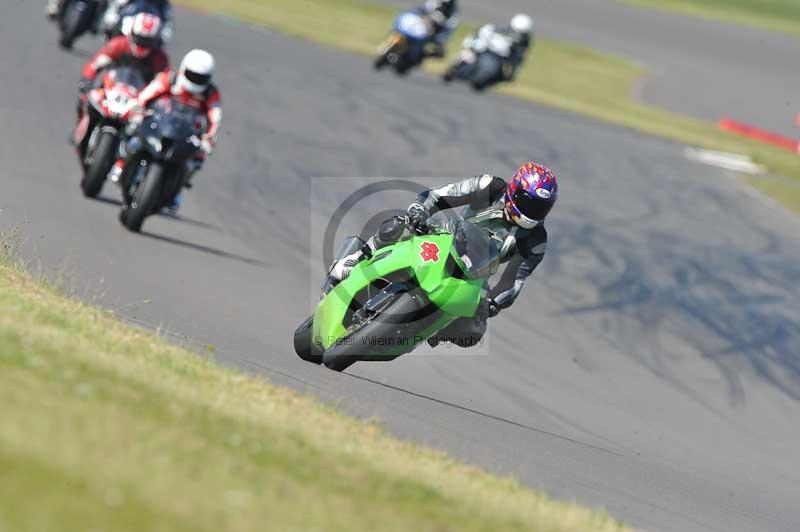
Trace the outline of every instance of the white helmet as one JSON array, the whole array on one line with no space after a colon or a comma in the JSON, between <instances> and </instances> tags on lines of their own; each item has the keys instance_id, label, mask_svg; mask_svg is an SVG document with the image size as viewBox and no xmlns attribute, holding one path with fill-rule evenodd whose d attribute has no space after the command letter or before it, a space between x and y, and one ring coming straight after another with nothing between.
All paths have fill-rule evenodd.
<instances>
[{"instance_id":1,"label":"white helmet","mask_svg":"<svg viewBox=\"0 0 800 532\"><path fill-rule=\"evenodd\" d=\"M529 34L533 29L534 24L533 19L529 16L525 14L518 14L513 16L510 22L510 26L512 30L517 33L524 34Z\"/></svg>"},{"instance_id":2,"label":"white helmet","mask_svg":"<svg viewBox=\"0 0 800 532\"><path fill-rule=\"evenodd\" d=\"M194 49L186 54L181 63L176 81L177 88L195 94L201 94L207 89L211 82L215 66L214 58L209 52L198 49Z\"/></svg>"}]
</instances>

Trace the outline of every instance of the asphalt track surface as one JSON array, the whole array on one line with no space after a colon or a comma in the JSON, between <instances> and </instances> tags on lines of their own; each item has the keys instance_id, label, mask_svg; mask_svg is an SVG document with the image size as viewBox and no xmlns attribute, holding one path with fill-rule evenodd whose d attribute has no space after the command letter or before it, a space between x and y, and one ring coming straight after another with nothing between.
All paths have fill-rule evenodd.
<instances>
[{"instance_id":1,"label":"asphalt track surface","mask_svg":"<svg viewBox=\"0 0 800 532\"><path fill-rule=\"evenodd\" d=\"M80 64L94 43L83 41L72 55L57 50L55 30L43 21L40 3L14 0L0 20L3 137L0 146L0 227L20 226L26 238L25 255L50 272L64 272L78 295L101 302L135 323L161 327L195 347L213 343L219 360L322 397L358 415L379 417L398 436L448 450L452 454L560 497L607 508L611 514L647 531L795 531L800 529L800 247L800 221L718 171L686 161L681 146L504 97L444 89L436 79L417 73L404 80L372 72L366 59L180 10L175 57L194 45L208 47L218 56L226 117L219 149L185 200L182 220L160 217L147 221L143 236L128 234L116 221L118 193L108 186L104 202L80 197L76 160L65 139L72 126L75 84ZM549 221L551 248L517 305L491 323L492 332L485 356L454 356L455 350L424 350L391 363L357 364L344 375L299 361L292 352L291 331L311 311L313 287L321 281L321 265L310 262L308 190L311 176L454 176L492 171L503 176L531 156L550 163L561 176L561 198ZM353 191L352 181L332 179L314 189L335 204ZM366 203L350 213L355 220L374 215Z\"/></svg>"},{"instance_id":2,"label":"asphalt track surface","mask_svg":"<svg viewBox=\"0 0 800 532\"><path fill-rule=\"evenodd\" d=\"M800 39L779 33L633 6L615 0L503 0L499 2L487 2L483 0L460 0L464 19L478 23L491 22L503 24L516 12L526 12L535 17L537 35L579 44L624 57L646 68L647 76L635 89L633 96L641 101L713 122L726 115L794 138L800 135L795 119L800 109L800 71L797 66L800 55ZM414 5L407 0L387 0L397 6Z\"/></svg>"}]
</instances>

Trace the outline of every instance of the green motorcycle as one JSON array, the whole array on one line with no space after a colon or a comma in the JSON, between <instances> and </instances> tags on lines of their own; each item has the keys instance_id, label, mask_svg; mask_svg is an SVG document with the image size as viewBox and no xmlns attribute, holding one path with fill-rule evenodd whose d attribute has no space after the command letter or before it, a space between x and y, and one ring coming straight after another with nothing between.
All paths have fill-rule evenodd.
<instances>
[{"instance_id":1,"label":"green motorcycle","mask_svg":"<svg viewBox=\"0 0 800 532\"><path fill-rule=\"evenodd\" d=\"M428 231L374 251L359 237L349 237L342 244L335 258L339 259L361 249L365 256L352 270L347 278L333 286L328 279L323 287L323 295L313 315L298 327L294 335L295 352L303 359L340 372L358 361L387 361L409 352L455 320L475 316L488 278L498 269L499 255L495 245L483 230L461 217L448 217L438 212L428 222Z\"/></svg>"}]
</instances>

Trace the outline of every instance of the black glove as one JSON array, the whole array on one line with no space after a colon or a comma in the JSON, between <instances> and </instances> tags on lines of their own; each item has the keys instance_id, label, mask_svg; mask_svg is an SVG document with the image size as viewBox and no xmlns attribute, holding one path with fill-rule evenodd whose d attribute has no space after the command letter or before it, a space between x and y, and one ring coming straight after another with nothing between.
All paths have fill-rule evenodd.
<instances>
[{"instance_id":1,"label":"black glove","mask_svg":"<svg viewBox=\"0 0 800 532\"><path fill-rule=\"evenodd\" d=\"M425 232L427 228L427 220L429 219L430 215L426 208L422 205L418 203L412 203L407 210L408 221L411 228L419 232Z\"/></svg>"}]
</instances>

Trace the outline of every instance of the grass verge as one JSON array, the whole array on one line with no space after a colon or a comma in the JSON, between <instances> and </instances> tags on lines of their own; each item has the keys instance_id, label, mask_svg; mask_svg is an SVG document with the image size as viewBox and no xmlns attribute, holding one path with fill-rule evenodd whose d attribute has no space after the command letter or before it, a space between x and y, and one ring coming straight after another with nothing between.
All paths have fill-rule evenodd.
<instances>
[{"instance_id":1,"label":"grass verge","mask_svg":"<svg viewBox=\"0 0 800 532\"><path fill-rule=\"evenodd\" d=\"M0 260L0 401L2 417L0 440L0 531L119 531L210 532L270 530L335 531L373 530L466 531L621 531L625 529L602 512L552 501L507 479L496 478L436 452L391 439L376 426L351 419L308 398L227 369L119 322L108 312L63 297L10 262L6 253Z\"/></svg>"},{"instance_id":2,"label":"grass verge","mask_svg":"<svg viewBox=\"0 0 800 532\"><path fill-rule=\"evenodd\" d=\"M630 4L670 11L697 17L757 27L768 30L800 35L800 3L796 0L622 0Z\"/></svg>"},{"instance_id":3,"label":"grass verge","mask_svg":"<svg viewBox=\"0 0 800 532\"><path fill-rule=\"evenodd\" d=\"M704 148L748 154L774 174L781 175L800 183L800 159L795 155L773 147L720 131L712 124L638 103L632 99L633 87L647 72L625 60L585 48L540 38L515 83L498 87L498 92L580 114L648 134ZM284 33L360 54L373 55L384 38L396 12L395 8L362 0L177 0L179 4L221 14L250 23L260 24ZM463 24L449 46L451 53L455 53L463 37L475 28ZM794 201L787 201L782 195L782 188L774 188L769 191L778 200L799 212ZM425 66L430 72L442 72L447 61L428 61ZM309 23L312 12L314 23Z\"/></svg>"}]
</instances>

